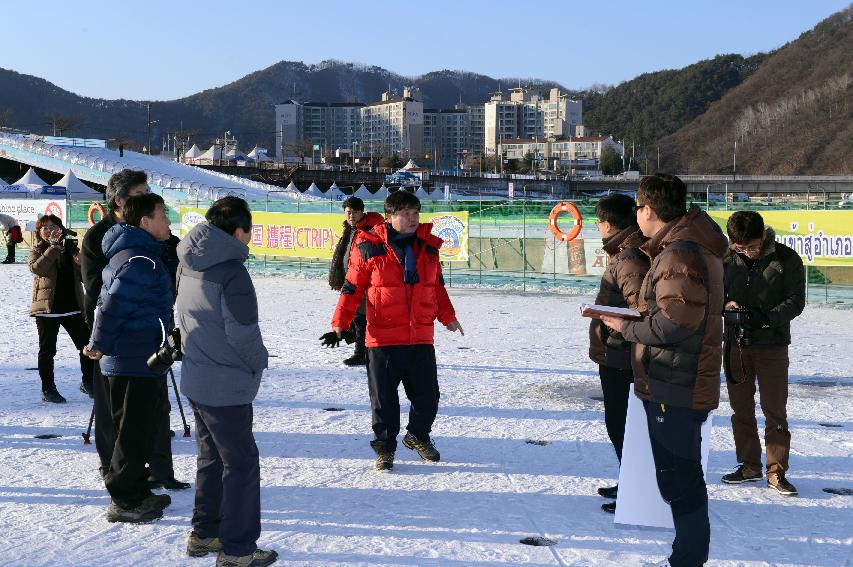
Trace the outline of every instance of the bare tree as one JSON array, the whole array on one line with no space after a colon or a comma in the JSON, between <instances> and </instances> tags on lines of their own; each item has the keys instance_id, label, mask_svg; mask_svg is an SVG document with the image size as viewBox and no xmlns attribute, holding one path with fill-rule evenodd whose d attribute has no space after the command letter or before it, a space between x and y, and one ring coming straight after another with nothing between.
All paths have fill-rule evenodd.
<instances>
[{"instance_id":1,"label":"bare tree","mask_svg":"<svg viewBox=\"0 0 853 567\"><path fill-rule=\"evenodd\" d=\"M82 120L79 116L65 115L57 113L46 115L47 124L53 128L53 135L61 136L64 134L70 134L75 130L79 129L82 124Z\"/></svg>"}]
</instances>

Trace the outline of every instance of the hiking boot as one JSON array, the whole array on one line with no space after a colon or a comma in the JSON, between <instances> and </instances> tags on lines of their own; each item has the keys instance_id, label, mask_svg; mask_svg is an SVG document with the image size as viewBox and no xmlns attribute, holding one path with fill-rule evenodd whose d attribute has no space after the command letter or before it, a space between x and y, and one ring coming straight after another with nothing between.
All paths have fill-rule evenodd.
<instances>
[{"instance_id":1,"label":"hiking boot","mask_svg":"<svg viewBox=\"0 0 853 567\"><path fill-rule=\"evenodd\" d=\"M278 553L272 550L268 551L257 549L251 554L243 556L233 556L225 554L224 551L220 551L217 558L216 567L264 567L270 565L276 561L278 557Z\"/></svg>"},{"instance_id":2,"label":"hiking boot","mask_svg":"<svg viewBox=\"0 0 853 567\"><path fill-rule=\"evenodd\" d=\"M774 489L779 493L785 496L793 496L798 495L798 491L791 483L787 481L783 473L770 473L767 478L767 483L769 487Z\"/></svg>"},{"instance_id":3,"label":"hiking boot","mask_svg":"<svg viewBox=\"0 0 853 567\"><path fill-rule=\"evenodd\" d=\"M613 502L609 502L601 505L601 509L606 512L611 514L615 514L616 508L616 503L614 500Z\"/></svg>"},{"instance_id":4,"label":"hiking boot","mask_svg":"<svg viewBox=\"0 0 853 567\"><path fill-rule=\"evenodd\" d=\"M220 540L218 537L200 538L194 530L189 533L187 544L187 554L192 557L201 557L205 556L209 553L219 553L222 549L222 545Z\"/></svg>"},{"instance_id":5,"label":"hiking boot","mask_svg":"<svg viewBox=\"0 0 853 567\"><path fill-rule=\"evenodd\" d=\"M147 480L148 486L150 488L164 488L171 491L185 490L191 486L190 483L179 481L173 477L163 479L159 479L153 476L149 476Z\"/></svg>"},{"instance_id":6,"label":"hiking boot","mask_svg":"<svg viewBox=\"0 0 853 567\"><path fill-rule=\"evenodd\" d=\"M159 507L160 509L164 509L171 504L171 496L164 494L150 494L143 502L142 504L149 503L153 506Z\"/></svg>"},{"instance_id":7,"label":"hiking boot","mask_svg":"<svg viewBox=\"0 0 853 567\"><path fill-rule=\"evenodd\" d=\"M393 470L395 452L378 452L376 458L375 465L374 467L376 471L381 472L389 472Z\"/></svg>"},{"instance_id":8,"label":"hiking boot","mask_svg":"<svg viewBox=\"0 0 853 567\"><path fill-rule=\"evenodd\" d=\"M93 398L93 386L92 382L83 381L80 385L80 391L88 396L89 398Z\"/></svg>"},{"instance_id":9,"label":"hiking boot","mask_svg":"<svg viewBox=\"0 0 853 567\"><path fill-rule=\"evenodd\" d=\"M747 482L752 482L759 481L763 476L760 471L753 473L751 470L747 469L745 465L739 465L735 471L727 474L722 477L722 482L726 484L739 484Z\"/></svg>"},{"instance_id":10,"label":"hiking boot","mask_svg":"<svg viewBox=\"0 0 853 567\"><path fill-rule=\"evenodd\" d=\"M612 499L616 499L618 492L618 485L610 487L602 487L598 488L597 493L601 496L605 498Z\"/></svg>"},{"instance_id":11,"label":"hiking boot","mask_svg":"<svg viewBox=\"0 0 853 567\"><path fill-rule=\"evenodd\" d=\"M56 404L66 403L67 400L60 394L56 388L53 388L49 390L43 391L42 396L42 400L49 403L58 403Z\"/></svg>"},{"instance_id":12,"label":"hiking boot","mask_svg":"<svg viewBox=\"0 0 853 567\"><path fill-rule=\"evenodd\" d=\"M349 358L345 359L343 362L344 365L349 367L364 366L366 365L366 360L364 356L359 354L355 354Z\"/></svg>"},{"instance_id":13,"label":"hiking boot","mask_svg":"<svg viewBox=\"0 0 853 567\"><path fill-rule=\"evenodd\" d=\"M133 508L123 508L113 501L108 507L107 514L107 521L111 523L119 522L128 523L143 523L152 521L162 517L164 506L160 506L158 502L149 497L137 506Z\"/></svg>"},{"instance_id":14,"label":"hiking boot","mask_svg":"<svg viewBox=\"0 0 853 567\"><path fill-rule=\"evenodd\" d=\"M421 440L410 432L408 432L402 442L405 447L409 449L415 450L424 461L433 462L440 462L440 454L433 443L431 439Z\"/></svg>"}]
</instances>

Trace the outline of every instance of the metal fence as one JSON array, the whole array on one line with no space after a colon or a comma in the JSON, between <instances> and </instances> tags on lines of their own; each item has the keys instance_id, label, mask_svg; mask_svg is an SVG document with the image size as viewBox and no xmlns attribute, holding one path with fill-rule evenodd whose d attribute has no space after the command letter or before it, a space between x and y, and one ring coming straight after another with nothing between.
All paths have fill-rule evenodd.
<instances>
[{"instance_id":1,"label":"metal fence","mask_svg":"<svg viewBox=\"0 0 853 567\"><path fill-rule=\"evenodd\" d=\"M427 212L467 211L469 215L468 258L467 262L445 262L443 266L446 284L450 286L477 286L536 291L552 290L567 293L593 293L598 287L600 275L573 269L570 250L551 235L548 225L549 214L556 202L552 200L521 200L507 201L482 199L474 201L422 202L422 211ZM709 210L794 210L806 208L836 210L847 206L839 194L816 200L813 195L772 196L770 201L755 196L746 201L708 201L705 195L692 195L693 202ZM853 267L807 267L806 268L808 287L808 302L853 306ZM325 277L329 267L329 260L271 257L260 256L250 258L250 267L254 270L274 274L298 274L304 277ZM267 200L250 202L254 211L342 214L340 201L289 201ZM586 243L587 255L600 239L595 224L594 208L598 198L574 200L583 217L584 226L578 240ZM178 207L207 207L210 201L192 200L178 202L170 201L170 217L175 227L179 225ZM71 203L69 213L72 226L85 226L88 203ZM382 212L382 202L367 202L367 209Z\"/></svg>"}]
</instances>

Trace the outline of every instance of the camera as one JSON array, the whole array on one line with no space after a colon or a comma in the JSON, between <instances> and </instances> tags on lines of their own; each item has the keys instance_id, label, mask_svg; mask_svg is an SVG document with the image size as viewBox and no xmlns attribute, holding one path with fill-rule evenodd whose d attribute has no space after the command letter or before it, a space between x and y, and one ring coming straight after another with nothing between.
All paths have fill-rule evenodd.
<instances>
[{"instance_id":1,"label":"camera","mask_svg":"<svg viewBox=\"0 0 853 567\"><path fill-rule=\"evenodd\" d=\"M739 307L723 311L723 318L726 325L737 326L742 326L746 323L749 316L749 310L744 307Z\"/></svg>"},{"instance_id":2,"label":"camera","mask_svg":"<svg viewBox=\"0 0 853 567\"><path fill-rule=\"evenodd\" d=\"M748 347L752 346L753 342L751 337L745 334L744 327L750 316L750 312L748 308L742 307L732 309L723 311L723 318L726 325L734 328L735 334L738 344L742 347Z\"/></svg>"},{"instance_id":3,"label":"camera","mask_svg":"<svg viewBox=\"0 0 853 567\"><path fill-rule=\"evenodd\" d=\"M79 248L79 243L77 238L77 232L73 230L66 228L63 232L62 238L64 238L66 244L74 248Z\"/></svg>"},{"instance_id":4,"label":"camera","mask_svg":"<svg viewBox=\"0 0 853 567\"><path fill-rule=\"evenodd\" d=\"M181 342L180 330L176 328L170 331L167 335L165 344L149 357L147 364L156 374L161 375L167 372L173 363L182 359Z\"/></svg>"}]
</instances>

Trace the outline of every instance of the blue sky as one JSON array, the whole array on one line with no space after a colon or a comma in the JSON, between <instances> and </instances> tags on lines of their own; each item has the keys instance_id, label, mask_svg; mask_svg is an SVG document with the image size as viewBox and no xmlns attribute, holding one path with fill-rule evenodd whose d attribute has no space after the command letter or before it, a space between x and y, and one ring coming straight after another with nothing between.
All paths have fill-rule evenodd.
<instances>
[{"instance_id":1,"label":"blue sky","mask_svg":"<svg viewBox=\"0 0 853 567\"><path fill-rule=\"evenodd\" d=\"M44 78L69 91L92 97L168 100L223 85L282 60L316 63L331 58L380 66L409 77L444 68L472 71L496 77L516 77L554 80L569 88L584 88L594 84L616 84L645 72L681 67L723 53L749 54L774 49L794 39L831 14L850 5L850 0L748 0L684 1L667 0L592 2L561 1L437 0L422 3L385 0L292 2L192 0L121 2L96 0L79 2L47 0L36 2L4 2L4 45L0 67Z\"/></svg>"}]
</instances>

